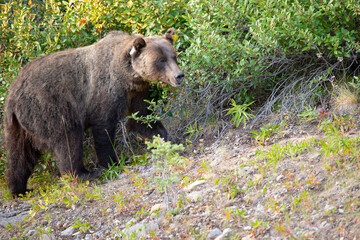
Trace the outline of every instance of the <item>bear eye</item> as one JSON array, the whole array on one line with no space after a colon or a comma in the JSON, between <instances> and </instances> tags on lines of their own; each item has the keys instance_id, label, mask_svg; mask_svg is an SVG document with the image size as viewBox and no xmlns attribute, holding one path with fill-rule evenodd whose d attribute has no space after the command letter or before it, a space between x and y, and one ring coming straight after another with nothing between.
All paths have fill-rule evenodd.
<instances>
[{"instance_id":1,"label":"bear eye","mask_svg":"<svg viewBox=\"0 0 360 240\"><path fill-rule=\"evenodd\" d=\"M164 57L161 57L161 59L160 57L158 61L161 63L164 63L168 60Z\"/></svg>"}]
</instances>

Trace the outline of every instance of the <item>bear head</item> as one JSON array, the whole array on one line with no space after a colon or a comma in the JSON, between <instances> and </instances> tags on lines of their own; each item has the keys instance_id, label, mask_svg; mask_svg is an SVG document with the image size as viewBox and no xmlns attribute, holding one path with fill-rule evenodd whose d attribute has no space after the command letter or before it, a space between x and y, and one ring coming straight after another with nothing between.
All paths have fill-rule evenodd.
<instances>
[{"instance_id":1,"label":"bear head","mask_svg":"<svg viewBox=\"0 0 360 240\"><path fill-rule=\"evenodd\" d=\"M163 84L169 84L175 87L180 85L184 78L184 74L180 69L177 63L176 52L173 46L173 36L175 33L172 28L166 31L165 36L161 37L157 36L153 37L148 37L136 36L132 43L132 48L130 52L132 66L135 72L142 78L151 82L159 81Z\"/></svg>"}]
</instances>

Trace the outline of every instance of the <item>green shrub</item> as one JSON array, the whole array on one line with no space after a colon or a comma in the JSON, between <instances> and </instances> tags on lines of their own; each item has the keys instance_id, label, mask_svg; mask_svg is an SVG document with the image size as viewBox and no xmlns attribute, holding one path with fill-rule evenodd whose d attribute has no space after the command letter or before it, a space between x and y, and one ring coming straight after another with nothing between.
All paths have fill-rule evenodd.
<instances>
[{"instance_id":1,"label":"green shrub","mask_svg":"<svg viewBox=\"0 0 360 240\"><path fill-rule=\"evenodd\" d=\"M274 54L281 53L295 55L304 52L312 50L324 56L349 57L359 49L360 30L359 25L360 21L359 17L360 13L358 1L352 0L345 0L335 1L331 0L317 1L306 1L300 0L290 1L286 1L266 0L268 1L254 0L255 6L251 20L253 24L250 30L253 36L261 46L268 49Z\"/></svg>"},{"instance_id":2,"label":"green shrub","mask_svg":"<svg viewBox=\"0 0 360 240\"><path fill-rule=\"evenodd\" d=\"M278 123L284 116L291 117L301 112L307 107L313 108L327 98L335 82L342 81L357 74L356 58L360 48L360 5L356 0L322 1L231 0L227 1L219 0L191 0L188 4L186 18L189 30L193 33L189 39L190 45L182 55L182 66L187 75L186 87L176 98L180 103L174 111L184 123L187 118L187 125L196 123L202 128L214 122L229 121L223 110L231 106L230 99L234 99L236 104L247 104L254 101L254 105L259 107L256 120L276 111L280 113ZM184 133L188 127L184 127Z\"/></svg>"}]
</instances>

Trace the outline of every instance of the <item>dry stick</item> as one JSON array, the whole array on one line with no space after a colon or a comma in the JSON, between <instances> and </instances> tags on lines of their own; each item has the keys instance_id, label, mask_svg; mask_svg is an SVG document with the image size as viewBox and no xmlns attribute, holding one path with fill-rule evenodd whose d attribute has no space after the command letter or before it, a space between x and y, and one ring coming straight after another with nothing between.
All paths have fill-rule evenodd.
<instances>
[{"instance_id":1,"label":"dry stick","mask_svg":"<svg viewBox=\"0 0 360 240\"><path fill-rule=\"evenodd\" d=\"M304 95L304 99L308 99L313 93L313 89L315 89L321 84L327 80L320 81L315 84L315 86L310 89L309 88L308 82L317 77L326 75L329 69L336 69L339 63L337 63L330 65L325 66L322 64L312 71L309 68L315 64L307 64L309 71L303 69L295 71L288 77L279 82L275 87L268 99L266 104L261 108L257 117L251 124L253 125L256 121L267 115L272 112L272 109L275 103L280 99L282 99L282 108L288 111L292 108L298 108L294 104L293 95L297 92L296 88L300 86L300 90ZM301 106L304 106L305 102L300 102ZM287 58L285 62L290 62ZM274 73L273 77L277 75L277 73ZM299 73L302 73L302 76L299 76ZM291 69L291 65L287 70Z\"/></svg>"},{"instance_id":2,"label":"dry stick","mask_svg":"<svg viewBox=\"0 0 360 240\"><path fill-rule=\"evenodd\" d=\"M126 147L130 148L128 147L130 147L129 143L126 138L127 134L125 126L123 122L121 121L119 121L119 122L121 126L120 128L122 133L123 139L124 144L125 142Z\"/></svg>"},{"instance_id":3,"label":"dry stick","mask_svg":"<svg viewBox=\"0 0 360 240\"><path fill-rule=\"evenodd\" d=\"M115 148L115 144L113 143L107 130L106 128L105 131L106 132L109 139L109 143L110 142L115 154L117 159L120 164L121 162L121 160L118 155Z\"/></svg>"},{"instance_id":4,"label":"dry stick","mask_svg":"<svg viewBox=\"0 0 360 240\"><path fill-rule=\"evenodd\" d=\"M130 151L132 155L136 155L135 154L133 150L133 148L132 146L130 137L127 131L126 132L126 128L124 122L125 121L120 120L119 123L121 125L117 131L116 134L117 136L121 130L121 132L123 137L122 140L125 145Z\"/></svg>"}]
</instances>

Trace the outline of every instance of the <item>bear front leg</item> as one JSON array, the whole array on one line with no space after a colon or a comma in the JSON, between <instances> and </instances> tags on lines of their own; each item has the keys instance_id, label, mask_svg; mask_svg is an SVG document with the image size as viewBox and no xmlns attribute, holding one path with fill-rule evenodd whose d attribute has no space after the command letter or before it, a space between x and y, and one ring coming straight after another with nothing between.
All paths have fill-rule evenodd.
<instances>
[{"instance_id":1,"label":"bear front leg","mask_svg":"<svg viewBox=\"0 0 360 240\"><path fill-rule=\"evenodd\" d=\"M98 169L93 172L88 171L85 167L83 161L83 131L80 127L79 129L66 130L65 135L62 141L58 142L54 148L54 151L59 169L61 174L65 174L69 173L76 177L78 177L84 180L90 180L95 179L101 176L103 170Z\"/></svg>"},{"instance_id":2,"label":"bear front leg","mask_svg":"<svg viewBox=\"0 0 360 240\"><path fill-rule=\"evenodd\" d=\"M95 148L98 160L98 163L103 167L107 169L113 164L118 162L115 151L114 147L115 131L116 126L114 123L113 125L103 126L96 126L92 127L92 132L94 140Z\"/></svg>"}]
</instances>

